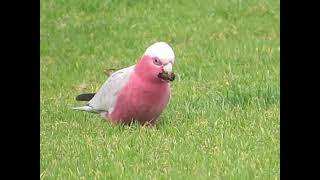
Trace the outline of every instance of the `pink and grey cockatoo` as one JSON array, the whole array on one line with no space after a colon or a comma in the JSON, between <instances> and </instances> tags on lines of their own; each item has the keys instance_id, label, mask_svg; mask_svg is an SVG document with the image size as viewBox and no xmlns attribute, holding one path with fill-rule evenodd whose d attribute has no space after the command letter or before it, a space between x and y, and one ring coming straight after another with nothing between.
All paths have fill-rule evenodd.
<instances>
[{"instance_id":1,"label":"pink and grey cockatoo","mask_svg":"<svg viewBox=\"0 0 320 180\"><path fill-rule=\"evenodd\" d=\"M148 47L145 52L136 65L125 68L112 73L97 93L81 94L75 99L85 101L89 101L87 104L81 107L74 107L73 109L99 113L105 118L110 120L112 123L131 124L131 122L136 121L149 126L154 126L156 123L158 118L165 108L170 100L171 96L170 81L174 80L175 76L172 70L175 58L173 50L166 42L157 42Z\"/></svg>"}]
</instances>

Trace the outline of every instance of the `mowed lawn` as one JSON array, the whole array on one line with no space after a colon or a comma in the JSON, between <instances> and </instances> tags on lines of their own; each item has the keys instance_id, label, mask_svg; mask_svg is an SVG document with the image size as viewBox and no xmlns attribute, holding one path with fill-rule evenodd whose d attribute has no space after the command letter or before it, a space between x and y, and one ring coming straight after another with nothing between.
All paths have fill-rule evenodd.
<instances>
[{"instance_id":1,"label":"mowed lawn","mask_svg":"<svg viewBox=\"0 0 320 180\"><path fill-rule=\"evenodd\" d=\"M40 149L40 179L47 179L228 179L264 179L280 179L280 41L280 25L279 0L173 0L142 1L122 0L117 1L111 0L41 0L40 31L41 46L40 51L41 72ZM162 114L157 128L152 129L134 125L130 127L115 126L104 120L97 114L74 111L71 107L82 103L75 101L75 96L83 92L96 92L107 78L103 70L110 68L118 69L135 64L146 48L156 41L166 41L173 47L176 57L174 68L177 78L172 84L172 99L166 110Z\"/></svg>"}]
</instances>

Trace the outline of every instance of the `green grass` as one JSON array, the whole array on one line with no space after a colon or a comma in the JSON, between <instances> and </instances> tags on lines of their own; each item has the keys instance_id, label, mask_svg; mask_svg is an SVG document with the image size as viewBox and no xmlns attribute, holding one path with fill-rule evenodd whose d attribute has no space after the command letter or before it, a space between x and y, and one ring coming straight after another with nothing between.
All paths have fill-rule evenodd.
<instances>
[{"instance_id":1,"label":"green grass","mask_svg":"<svg viewBox=\"0 0 320 180\"><path fill-rule=\"evenodd\" d=\"M41 72L40 151L40 179L238 179L280 179L280 88L279 84L280 70L280 25L279 0L195 0L156 1L106 0L77 1L73 0L41 0L40 31L41 45L40 52ZM176 55L176 62L174 68L177 78L172 84L172 100L163 114L156 129L150 129L135 125L131 127L114 126L102 119L100 115L75 111L69 107L80 104L73 99L80 93L96 91L106 79L103 71L107 68L121 68L134 64L148 46L156 41L167 41L173 48Z\"/></svg>"}]
</instances>

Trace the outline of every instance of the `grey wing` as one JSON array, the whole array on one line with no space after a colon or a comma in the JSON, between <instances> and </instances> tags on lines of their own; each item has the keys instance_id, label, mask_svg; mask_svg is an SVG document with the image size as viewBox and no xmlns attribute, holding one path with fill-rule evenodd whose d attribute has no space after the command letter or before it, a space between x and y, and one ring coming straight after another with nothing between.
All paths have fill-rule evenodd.
<instances>
[{"instance_id":1,"label":"grey wing","mask_svg":"<svg viewBox=\"0 0 320 180\"><path fill-rule=\"evenodd\" d=\"M118 94L127 83L130 77L130 76L134 70L134 65L117 71L112 74L106 81L93 98L88 102L87 106L91 106L93 110L100 112L104 111L108 111L110 113L113 111Z\"/></svg>"}]
</instances>

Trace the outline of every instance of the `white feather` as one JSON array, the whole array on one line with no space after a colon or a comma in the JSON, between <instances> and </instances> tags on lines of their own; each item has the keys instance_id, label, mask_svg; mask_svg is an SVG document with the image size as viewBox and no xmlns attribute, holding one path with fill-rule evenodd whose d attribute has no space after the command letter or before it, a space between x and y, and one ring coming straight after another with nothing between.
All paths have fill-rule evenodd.
<instances>
[{"instance_id":1,"label":"white feather","mask_svg":"<svg viewBox=\"0 0 320 180\"><path fill-rule=\"evenodd\" d=\"M86 106L77 107L73 107L72 109L84 111L90 112L94 112L93 108L89 106L85 105Z\"/></svg>"},{"instance_id":2,"label":"white feather","mask_svg":"<svg viewBox=\"0 0 320 180\"><path fill-rule=\"evenodd\" d=\"M152 57L157 57L161 59L162 61L166 61L174 63L175 55L173 50L167 43L163 42L157 42L148 47L144 54Z\"/></svg>"}]
</instances>

